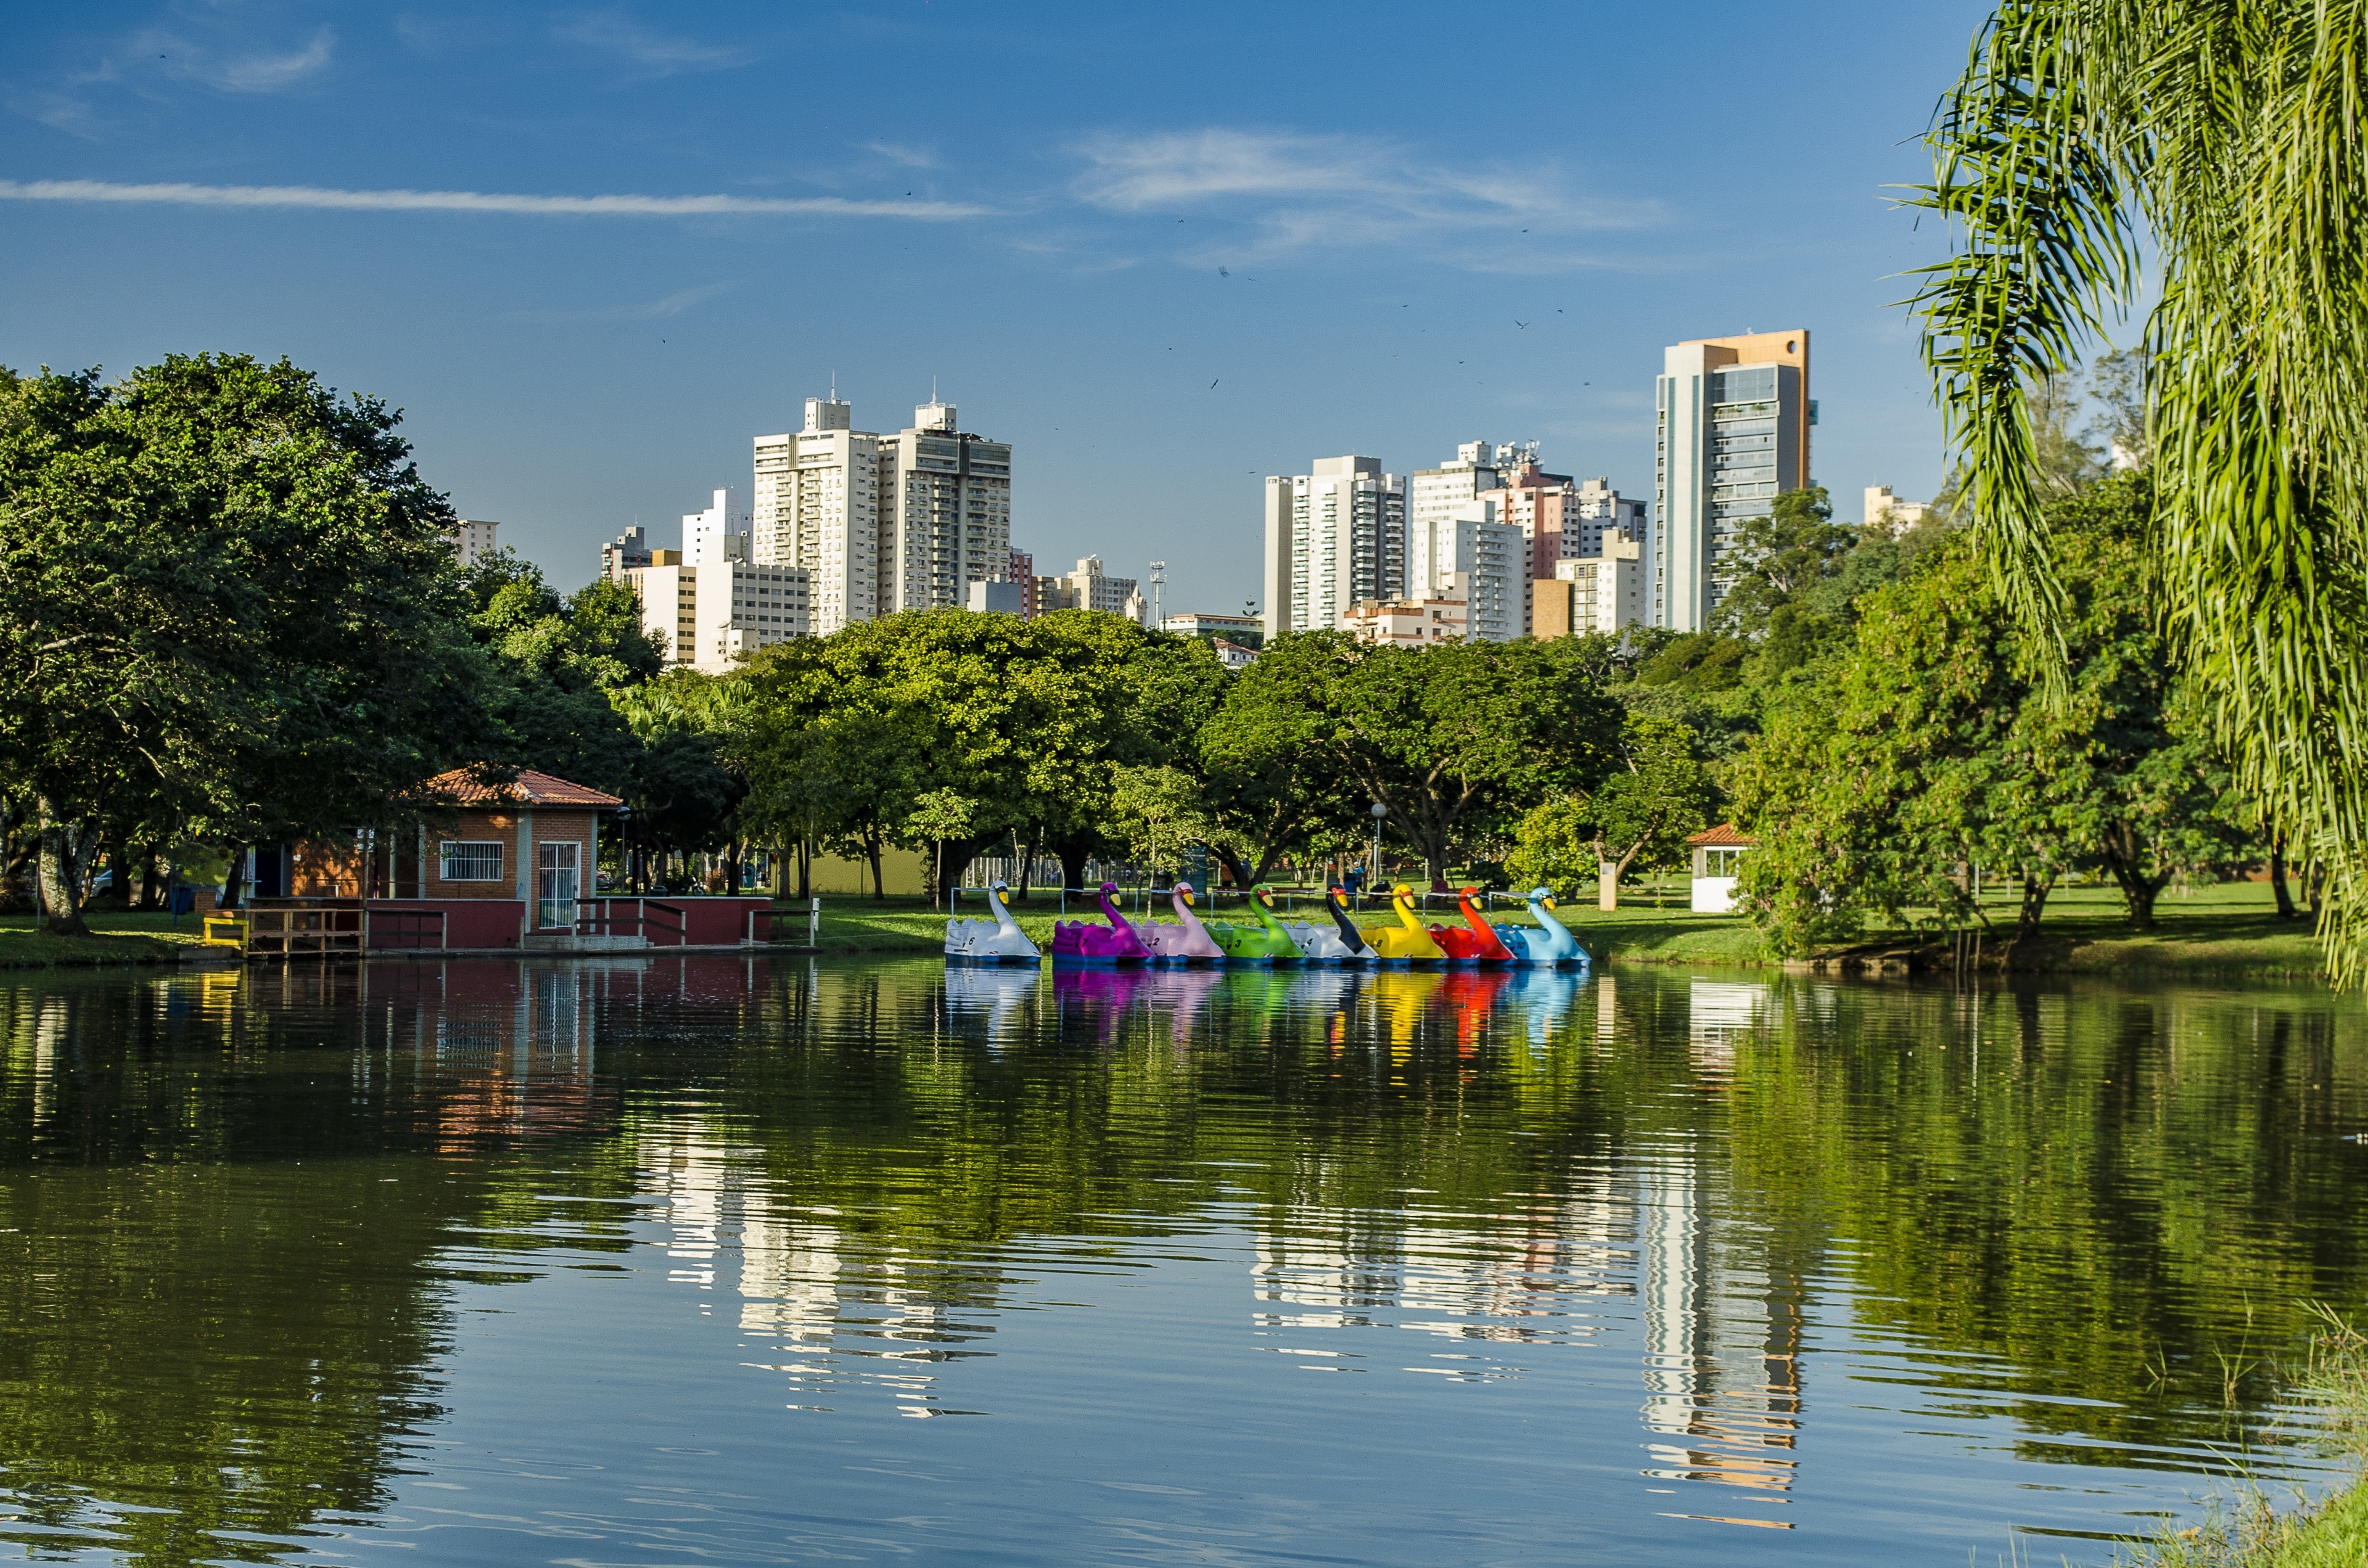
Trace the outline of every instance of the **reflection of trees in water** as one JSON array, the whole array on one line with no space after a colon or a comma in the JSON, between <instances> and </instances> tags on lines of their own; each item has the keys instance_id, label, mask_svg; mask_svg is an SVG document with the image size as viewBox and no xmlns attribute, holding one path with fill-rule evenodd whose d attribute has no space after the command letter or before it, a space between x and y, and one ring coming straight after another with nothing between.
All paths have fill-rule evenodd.
<instances>
[{"instance_id":1,"label":"reflection of trees in water","mask_svg":"<svg viewBox=\"0 0 2368 1568\"><path fill-rule=\"evenodd\" d=\"M2226 1436L2215 1357L2286 1334L2299 1297L2358 1302L2367 1276L2350 1216L2368 1151L2336 1137L2368 1123L2360 1024L2309 997L2082 990L1995 994L1653 974L1004 971L726 960L322 968L0 991L0 1171L14 1233L0 1238L0 1450L36 1524L131 1541L146 1562L270 1553L207 1532L285 1536L324 1511L373 1507L402 1433L432 1416L442 1280L519 1278L537 1248L630 1248L634 1214L663 1221L686 1304L734 1316L800 1405L878 1398L922 1414L961 1403L950 1381L1012 1290L1011 1260L1048 1246L1089 1267L1169 1225L1238 1213L1252 1233L1250 1331L1277 1350L1382 1357L1383 1334L1447 1377L1515 1376L1512 1349L1593 1338L1622 1316L1642 1333L1640 1469L1780 1494L1791 1483L1808 1279L1848 1278L1858 1324L1903 1341L1943 1402L2006 1387L2026 1428L2043 1457L2096 1460ZM2238 1381L2246 1410L2275 1397L2266 1367ZM541 1145L566 1140L564 1183Z\"/></svg>"}]
</instances>

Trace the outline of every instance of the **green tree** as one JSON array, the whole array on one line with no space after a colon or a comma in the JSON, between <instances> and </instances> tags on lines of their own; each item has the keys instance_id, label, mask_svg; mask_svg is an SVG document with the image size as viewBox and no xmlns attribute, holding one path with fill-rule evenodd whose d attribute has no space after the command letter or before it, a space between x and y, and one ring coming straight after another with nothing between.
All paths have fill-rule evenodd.
<instances>
[{"instance_id":1,"label":"green tree","mask_svg":"<svg viewBox=\"0 0 2368 1568\"><path fill-rule=\"evenodd\" d=\"M1717 795L1696 748L1694 733L1683 724L1632 712L1623 724L1614 767L1593 790L1571 801L1561 815L1536 821L1544 844L1581 833L1591 861L1583 869L1596 876L1600 910L1617 910L1619 883L1641 856L1648 864L1666 863L1679 852L1685 836L1706 826ZM1534 812L1522 823L1521 846L1528 850ZM1519 859L1508 868L1525 877L1529 861Z\"/></svg>"},{"instance_id":2,"label":"green tree","mask_svg":"<svg viewBox=\"0 0 2368 1568\"><path fill-rule=\"evenodd\" d=\"M2064 691L2048 701L2044 676L2056 650L2022 635L2005 614L1981 562L1963 542L1942 547L1926 568L1864 603L1853 652L1830 682L1804 690L1780 710L1732 777L1738 818L1760 835L1760 850L1746 859L1740 890L1754 918L1790 951L1853 935L1867 913L1947 927L1990 923L1975 895L1976 875L2008 876L2021 887L2013 939L2028 938L2064 874L2101 866L2121 884L2134 926L2151 924L2154 898L2172 877L2208 873L2243 850L2222 767L2141 591L2145 478L2127 474L2055 508L2066 594Z\"/></svg>"},{"instance_id":3,"label":"green tree","mask_svg":"<svg viewBox=\"0 0 2368 1568\"><path fill-rule=\"evenodd\" d=\"M1590 789L1609 765L1620 722L1618 707L1602 693L1603 651L1592 639L1447 643L1417 650L1362 644L1340 632L1312 631L1275 639L1258 663L1274 662L1273 681L1317 717L1307 767L1328 769L1368 800L1386 807L1388 824L1426 860L1434 887L1444 889L1453 847L1463 835L1503 823L1552 794Z\"/></svg>"},{"instance_id":4,"label":"green tree","mask_svg":"<svg viewBox=\"0 0 2368 1568\"><path fill-rule=\"evenodd\" d=\"M2358 416L2359 347L2368 318L2368 166L2356 129L2363 26L2358 7L2288 0L2225 7L2135 7L2104 0L2032 0L2001 7L1977 35L1967 67L1941 102L1931 136L1936 176L1913 204L1943 216L1962 237L1954 256L1924 270L1916 300L1927 360L1964 472L1963 512L1980 539L2009 613L2041 637L2062 640L2068 598L2058 540L2044 517L2032 403L2044 381L2069 373L2080 346L2146 293L2155 299L2141 340L2157 505L2146 551L2171 643L2181 653L2242 794L2258 806L2272 841L2306 846L2330 868L2322 937L2339 979L2368 974L2368 432Z\"/></svg>"},{"instance_id":5,"label":"green tree","mask_svg":"<svg viewBox=\"0 0 2368 1568\"><path fill-rule=\"evenodd\" d=\"M22 788L45 842L42 876L57 932L79 930L83 873L102 822L153 844L191 835L240 844L336 832L388 819L390 805L420 778L481 756L498 733L484 700L484 666L461 628L461 601L444 534L453 514L418 477L393 413L371 398L342 398L291 364L212 355L171 358L104 387L96 373L6 378L0 387L0 773Z\"/></svg>"},{"instance_id":6,"label":"green tree","mask_svg":"<svg viewBox=\"0 0 2368 1568\"><path fill-rule=\"evenodd\" d=\"M1832 507L1824 486L1787 491L1776 497L1768 515L1742 519L1721 557L1721 570L1731 576L1716 610L1719 628L1731 635L1752 636L1764 632L1771 616L1836 574L1857 537L1857 528L1831 522Z\"/></svg>"},{"instance_id":7,"label":"green tree","mask_svg":"<svg viewBox=\"0 0 2368 1568\"><path fill-rule=\"evenodd\" d=\"M1118 616L1064 610L1035 619L947 610L898 615L771 650L752 672L756 708L753 778L768 815L826 822L825 835L866 857L881 891L880 847L895 840L923 794L947 789L977 805L969 834L944 840L944 876L955 880L985 845L1017 836L1031 861L1040 845L1061 856L1067 877L1082 877L1086 858L1107 846L1117 768L1169 765L1212 712L1224 676L1207 643L1151 631Z\"/></svg>"}]
</instances>

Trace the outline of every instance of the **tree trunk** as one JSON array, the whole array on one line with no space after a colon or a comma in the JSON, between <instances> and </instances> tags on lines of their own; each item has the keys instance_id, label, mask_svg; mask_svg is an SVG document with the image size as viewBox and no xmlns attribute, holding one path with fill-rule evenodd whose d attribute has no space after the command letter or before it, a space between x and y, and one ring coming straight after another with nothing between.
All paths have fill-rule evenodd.
<instances>
[{"instance_id":1,"label":"tree trunk","mask_svg":"<svg viewBox=\"0 0 2368 1568\"><path fill-rule=\"evenodd\" d=\"M2009 949L2034 935L2053 886L2053 877L2042 880L2026 871L2023 877L2016 926Z\"/></svg>"},{"instance_id":2,"label":"tree trunk","mask_svg":"<svg viewBox=\"0 0 2368 1568\"><path fill-rule=\"evenodd\" d=\"M2283 919L2296 918L2300 913L2295 904L2288 886L2288 869L2281 841L2272 846L2269 858L2268 872L2278 916Z\"/></svg>"},{"instance_id":3,"label":"tree trunk","mask_svg":"<svg viewBox=\"0 0 2368 1568\"><path fill-rule=\"evenodd\" d=\"M1031 836L1020 849L1020 860L1017 871L1016 895L1019 900L1024 901L1029 897L1033 869L1041 848L1041 830L1031 830Z\"/></svg>"},{"instance_id":4,"label":"tree trunk","mask_svg":"<svg viewBox=\"0 0 2368 1568\"><path fill-rule=\"evenodd\" d=\"M97 829L80 822L59 822L44 802L41 808L40 851L39 873L42 900L50 917L44 929L51 936L88 936L82 911L85 878L88 861L97 847Z\"/></svg>"},{"instance_id":5,"label":"tree trunk","mask_svg":"<svg viewBox=\"0 0 2368 1568\"><path fill-rule=\"evenodd\" d=\"M814 842L811 836L802 835L797 840L796 859L798 884L797 897L801 900L809 900L812 896L811 870Z\"/></svg>"},{"instance_id":6,"label":"tree trunk","mask_svg":"<svg viewBox=\"0 0 2368 1568\"><path fill-rule=\"evenodd\" d=\"M142 859L138 907L144 911L156 911L165 907L165 901L163 897L164 880L160 872L161 854L155 846L151 846L146 850Z\"/></svg>"},{"instance_id":7,"label":"tree trunk","mask_svg":"<svg viewBox=\"0 0 2368 1568\"><path fill-rule=\"evenodd\" d=\"M235 843L230 845L220 908L226 911L241 908L245 904L247 846Z\"/></svg>"},{"instance_id":8,"label":"tree trunk","mask_svg":"<svg viewBox=\"0 0 2368 1568\"><path fill-rule=\"evenodd\" d=\"M1245 888L1254 885L1257 879L1251 875L1249 869L1235 851L1219 846L1212 846L1217 857L1226 874L1235 886ZM1198 890L1204 893L1210 890Z\"/></svg>"},{"instance_id":9,"label":"tree trunk","mask_svg":"<svg viewBox=\"0 0 2368 1568\"><path fill-rule=\"evenodd\" d=\"M1064 888L1082 888L1087 864L1091 858L1089 840L1073 840L1055 846L1063 869Z\"/></svg>"},{"instance_id":10,"label":"tree trunk","mask_svg":"<svg viewBox=\"0 0 2368 1568\"><path fill-rule=\"evenodd\" d=\"M2131 928L2141 931L2153 929L2155 903L2159 892L2171 880L2169 871L2150 878L2141 869L2142 853L2135 834L2125 824L2108 830L2103 836L2104 858L2124 898Z\"/></svg>"},{"instance_id":11,"label":"tree trunk","mask_svg":"<svg viewBox=\"0 0 2368 1568\"><path fill-rule=\"evenodd\" d=\"M881 836L876 827L866 827L863 837L864 853L871 870L875 900L884 900L884 879L882 864L883 848Z\"/></svg>"}]
</instances>

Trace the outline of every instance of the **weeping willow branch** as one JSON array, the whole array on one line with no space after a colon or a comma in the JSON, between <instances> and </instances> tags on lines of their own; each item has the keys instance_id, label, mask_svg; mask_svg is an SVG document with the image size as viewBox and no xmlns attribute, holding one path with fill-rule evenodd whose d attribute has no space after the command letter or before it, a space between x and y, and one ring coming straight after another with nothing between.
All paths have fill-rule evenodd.
<instances>
[{"instance_id":1,"label":"weeping willow branch","mask_svg":"<svg viewBox=\"0 0 2368 1568\"><path fill-rule=\"evenodd\" d=\"M1935 179L1909 199L1954 226L1955 254L1921 272L1913 307L1975 524L2006 603L2034 629L2052 626L2062 606L2037 492L2028 388L2072 368L2079 346L2135 301L2142 253L2157 256L2163 291L2146 325L2146 397L2156 469L2155 574L2165 630L2207 695L2214 727L2268 832L2307 845L2329 870L2326 954L2339 980L2368 979L2368 167L2362 167L2363 87L2368 87L2368 0L2203 0L2176 6L2116 0L2014 0L1986 25L1932 125Z\"/></svg>"}]
</instances>

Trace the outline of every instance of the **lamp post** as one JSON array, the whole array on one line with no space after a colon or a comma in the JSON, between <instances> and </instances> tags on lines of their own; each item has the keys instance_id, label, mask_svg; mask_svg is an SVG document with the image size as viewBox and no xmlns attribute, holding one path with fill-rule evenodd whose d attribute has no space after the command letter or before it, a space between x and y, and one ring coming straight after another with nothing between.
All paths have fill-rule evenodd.
<instances>
[{"instance_id":1,"label":"lamp post","mask_svg":"<svg viewBox=\"0 0 2368 1568\"><path fill-rule=\"evenodd\" d=\"M1376 800L1370 809L1373 824L1371 858L1370 879L1372 883L1378 884L1382 879L1379 857L1379 837L1383 823L1387 818L1389 807Z\"/></svg>"}]
</instances>

